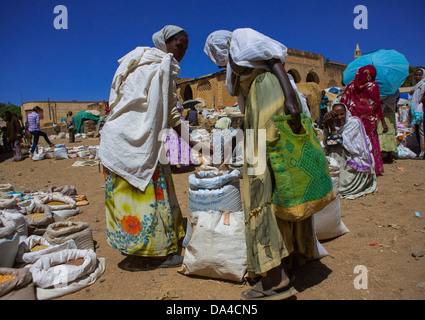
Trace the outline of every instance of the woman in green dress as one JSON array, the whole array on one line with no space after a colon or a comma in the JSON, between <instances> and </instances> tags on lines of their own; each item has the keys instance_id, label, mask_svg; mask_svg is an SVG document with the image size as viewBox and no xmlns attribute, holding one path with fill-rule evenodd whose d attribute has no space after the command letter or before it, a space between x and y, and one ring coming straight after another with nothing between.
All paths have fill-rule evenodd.
<instances>
[{"instance_id":1,"label":"woman in green dress","mask_svg":"<svg viewBox=\"0 0 425 320\"><path fill-rule=\"evenodd\" d=\"M284 67L287 49L281 44L251 29L238 29L233 32L225 31L217 31L208 36L204 50L212 61L220 67L227 67L226 78L226 88L231 95L238 96L239 107L245 115L244 123L245 147L243 177L243 204L246 226L247 256L247 268L251 278L260 278L250 290L242 293L242 299L281 299L294 295L294 289L290 287L291 279L290 273L295 262L302 263L314 255L313 232L311 218L298 222L289 222L276 217L272 208L273 186L273 173L268 163L266 147L266 141L277 137L277 130L272 119L274 115L292 114L291 128L297 134L301 129L300 114L300 102L294 91Z\"/></svg>"}]
</instances>

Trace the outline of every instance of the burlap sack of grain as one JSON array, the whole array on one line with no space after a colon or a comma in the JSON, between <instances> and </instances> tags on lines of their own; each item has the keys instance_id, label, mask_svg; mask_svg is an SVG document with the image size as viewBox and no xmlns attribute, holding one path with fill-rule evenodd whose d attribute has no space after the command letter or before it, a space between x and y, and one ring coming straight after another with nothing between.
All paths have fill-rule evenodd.
<instances>
[{"instance_id":1,"label":"burlap sack of grain","mask_svg":"<svg viewBox=\"0 0 425 320\"><path fill-rule=\"evenodd\" d=\"M31 205L23 209L22 212L26 221L28 225L28 235L42 235L45 231L48 225L55 222L52 210L49 206L39 203L33 202Z\"/></svg>"},{"instance_id":2,"label":"burlap sack of grain","mask_svg":"<svg viewBox=\"0 0 425 320\"><path fill-rule=\"evenodd\" d=\"M76 245L74 240L71 239L63 243L55 245L50 244L43 236L32 235L24 241L19 244L18 251L16 255L16 265L22 265L31 264L37 261L41 256L62 250L67 249L77 249L77 245Z\"/></svg>"},{"instance_id":3,"label":"burlap sack of grain","mask_svg":"<svg viewBox=\"0 0 425 320\"><path fill-rule=\"evenodd\" d=\"M27 268L18 269L10 268L0 268L0 277L5 276L10 276L14 279L1 283L0 284L0 300L36 300L34 283L33 285L32 280L32 275Z\"/></svg>"},{"instance_id":4,"label":"burlap sack of grain","mask_svg":"<svg viewBox=\"0 0 425 320\"><path fill-rule=\"evenodd\" d=\"M49 243L54 244L60 244L65 242L71 239L75 241L78 249L89 249L94 250L94 243L91 230L88 223L84 222L63 221L53 223L48 226L44 235L43 236Z\"/></svg>"}]
</instances>

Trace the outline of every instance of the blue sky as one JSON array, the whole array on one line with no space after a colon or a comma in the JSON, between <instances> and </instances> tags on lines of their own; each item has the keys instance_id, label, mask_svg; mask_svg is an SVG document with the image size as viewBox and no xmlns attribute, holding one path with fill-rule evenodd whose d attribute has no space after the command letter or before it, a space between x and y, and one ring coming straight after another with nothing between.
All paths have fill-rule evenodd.
<instances>
[{"instance_id":1,"label":"blue sky","mask_svg":"<svg viewBox=\"0 0 425 320\"><path fill-rule=\"evenodd\" d=\"M0 5L0 102L9 102L19 105L23 102L45 100L70 100L87 101L108 100L111 81L117 67L117 60L137 46L153 46L151 35L167 24L178 25L186 29L189 35L189 48L182 62L180 77L193 78L218 71L217 67L210 61L203 51L206 38L211 32L220 29L232 30L243 27L253 28L281 42L288 47L318 53L331 60L349 64L352 60L357 42L363 54L378 49L394 49L404 54L411 66L425 65L425 43L423 33L425 29L425 1L367 0L332 0L324 1L302 0L293 1L277 0L224 0L209 1L191 0L180 1L92 0L1 0ZM53 13L56 5L65 5L68 11L68 29L56 30L53 23L58 14ZM368 28L357 30L352 23L358 15L353 10L358 5L364 5L367 9Z\"/></svg>"}]
</instances>

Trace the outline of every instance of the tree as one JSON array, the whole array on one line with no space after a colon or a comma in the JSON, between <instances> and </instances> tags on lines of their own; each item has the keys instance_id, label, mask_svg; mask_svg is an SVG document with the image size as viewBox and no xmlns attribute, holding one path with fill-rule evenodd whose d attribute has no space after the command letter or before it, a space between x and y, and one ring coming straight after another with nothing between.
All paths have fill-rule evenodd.
<instances>
[{"instance_id":1,"label":"tree","mask_svg":"<svg viewBox=\"0 0 425 320\"><path fill-rule=\"evenodd\" d=\"M9 101L7 104L3 103L0 103L0 117L3 119L5 119L5 113L6 111L10 111L11 114L16 114L18 118L19 119L21 120L22 118L21 109L20 107L10 103Z\"/></svg>"}]
</instances>

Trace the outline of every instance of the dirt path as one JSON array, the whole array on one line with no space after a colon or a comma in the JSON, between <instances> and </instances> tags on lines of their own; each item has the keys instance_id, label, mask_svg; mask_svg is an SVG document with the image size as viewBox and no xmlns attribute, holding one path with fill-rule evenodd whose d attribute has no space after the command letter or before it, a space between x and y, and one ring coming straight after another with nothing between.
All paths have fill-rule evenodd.
<instances>
[{"instance_id":1,"label":"dirt path","mask_svg":"<svg viewBox=\"0 0 425 320\"><path fill-rule=\"evenodd\" d=\"M425 300L425 257L414 258L411 252L420 251L425 252L425 162L416 160L398 160L391 164L385 164L385 175L378 177L378 189L374 194L354 200L341 200L342 218L350 232L338 238L321 242L329 254L320 260L310 262L297 270L294 286L299 292L295 299L302 300L332 299L341 300L378 299L391 300ZM11 183L16 190L46 190L52 186L75 185L79 194L85 194L90 204L80 208L83 212L69 219L88 222L92 228L98 256L106 258L106 271L94 285L58 299L63 300L141 300L164 299L187 300L238 300L241 292L249 288L249 285L182 275L174 269L149 269L138 259L127 257L112 249L106 241L103 174L97 166L89 167L71 167L74 162L81 159L50 160L34 161L27 159L17 163L0 154L0 183ZM188 196L188 175L193 172L187 172L173 175L182 211L186 217ZM359 274L355 273L356 266L364 266L367 271L367 289L356 289L353 284ZM97 145L100 140L79 138L75 145ZM57 143L67 143L66 139L53 141ZM422 217L416 217L414 212L419 212Z\"/></svg>"}]
</instances>

